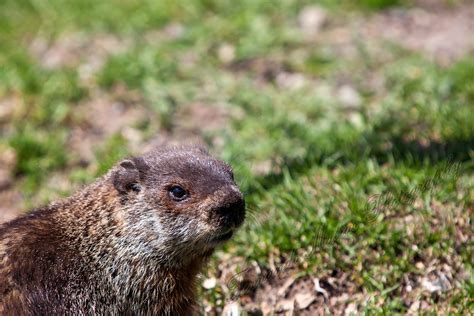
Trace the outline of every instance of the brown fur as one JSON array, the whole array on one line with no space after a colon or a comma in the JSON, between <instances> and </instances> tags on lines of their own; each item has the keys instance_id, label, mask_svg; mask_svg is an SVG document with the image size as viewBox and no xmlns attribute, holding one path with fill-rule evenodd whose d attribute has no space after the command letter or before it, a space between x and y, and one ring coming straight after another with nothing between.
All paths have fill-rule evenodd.
<instances>
[{"instance_id":1,"label":"brown fur","mask_svg":"<svg viewBox=\"0 0 474 316\"><path fill-rule=\"evenodd\" d=\"M232 172L228 166L198 149L175 148L167 150L156 151L144 156L123 161L101 179L69 198L36 210L25 216L0 226L0 314L5 315L77 315L104 314L185 315L198 313L195 298L195 280L197 274L216 246L230 237L235 229L241 225L245 214L243 198L233 180ZM187 191L186 200L177 201L171 191L176 184Z\"/></svg>"}]
</instances>

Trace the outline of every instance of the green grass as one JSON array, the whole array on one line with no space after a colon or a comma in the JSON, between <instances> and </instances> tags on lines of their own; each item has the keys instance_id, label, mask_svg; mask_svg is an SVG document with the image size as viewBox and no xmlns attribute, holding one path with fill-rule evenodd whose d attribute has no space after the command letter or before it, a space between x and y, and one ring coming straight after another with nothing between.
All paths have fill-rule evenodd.
<instances>
[{"instance_id":1,"label":"green grass","mask_svg":"<svg viewBox=\"0 0 474 316\"><path fill-rule=\"evenodd\" d=\"M416 266L417 261L427 265L434 261L457 265L470 273L470 279L459 281L452 291L435 296L423 294L433 314L447 304L457 313L467 312L473 292L473 243L458 240L457 233L471 234L473 202L474 110L474 59L468 56L446 68L435 64L418 55L393 46L382 46L389 58L372 53L361 42L354 57L343 56L331 44L306 42L298 30L297 15L311 1L136 1L132 0L101 3L86 1L5 1L0 16L0 99L20 100L7 122L0 121L1 142L16 152L15 188L23 192L28 206L65 194L103 174L119 159L133 153L132 143L122 130L105 136L101 143L92 149L94 157L84 165L68 147L72 128L93 129L77 116L79 104L107 94L113 101L150 111L157 117L133 127L146 139L157 133L172 135L179 132L179 113L199 103L238 109L241 113L203 136L214 153L231 163L248 202L249 212L246 223L234 240L217 253L207 274L217 276L216 266L227 255L243 258L243 270L255 261L265 270L273 257L279 266L294 257L298 273L323 278L339 271L347 272L357 291L373 295L364 308L367 314L407 313L408 307L402 299L405 277L423 277L425 272ZM80 67L66 65L48 70L31 52L28 44L37 37L54 42L77 31L90 38L106 34L127 40L124 50L107 56L89 83L82 80ZM410 5L408 1L326 1L317 2L328 10L329 18L373 14L388 7ZM376 215L368 202L374 195L395 196L414 190L435 174L448 161L460 164L460 173L453 177L442 177L431 190L419 190L411 202L395 201ZM360 92L361 105L349 109L335 95L342 78ZM219 283L214 290L202 290L202 298L220 308L229 295ZM282 87L278 78L280 72L301 74L305 84L294 89ZM58 193L48 179L63 174L70 183L70 190ZM233 46L235 52L234 61L220 61L218 52L223 42ZM167 34L162 28L172 22L181 24L182 32L176 36ZM373 87L365 80L371 74L383 78L383 87Z\"/></svg>"}]
</instances>

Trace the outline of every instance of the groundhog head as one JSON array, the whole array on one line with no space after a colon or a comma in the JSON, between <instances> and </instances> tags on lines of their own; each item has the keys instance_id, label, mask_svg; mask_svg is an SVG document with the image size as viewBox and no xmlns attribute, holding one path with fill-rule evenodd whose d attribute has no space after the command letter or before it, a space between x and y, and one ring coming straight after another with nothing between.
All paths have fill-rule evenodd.
<instances>
[{"instance_id":1,"label":"groundhog head","mask_svg":"<svg viewBox=\"0 0 474 316\"><path fill-rule=\"evenodd\" d=\"M142 157L137 157L124 160L113 170L111 179L120 199L123 222L128 232L127 236L134 236L128 242L136 243L136 249L159 256L166 257L166 262L183 263L197 256L201 256L211 252L215 247L231 238L237 228L243 223L245 215L245 204L243 196L234 180L232 169L225 163L210 156L205 150L198 148L172 148L154 151Z\"/></svg>"}]
</instances>

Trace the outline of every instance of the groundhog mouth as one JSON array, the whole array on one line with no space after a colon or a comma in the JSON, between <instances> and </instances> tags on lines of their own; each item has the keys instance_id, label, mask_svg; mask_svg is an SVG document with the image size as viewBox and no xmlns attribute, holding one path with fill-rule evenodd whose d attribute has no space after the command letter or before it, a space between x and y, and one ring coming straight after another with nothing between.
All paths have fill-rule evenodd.
<instances>
[{"instance_id":1,"label":"groundhog mouth","mask_svg":"<svg viewBox=\"0 0 474 316\"><path fill-rule=\"evenodd\" d=\"M234 231L232 229L228 231L223 233L219 234L211 239L211 242L214 243L221 243L226 241L230 239L233 235Z\"/></svg>"}]
</instances>

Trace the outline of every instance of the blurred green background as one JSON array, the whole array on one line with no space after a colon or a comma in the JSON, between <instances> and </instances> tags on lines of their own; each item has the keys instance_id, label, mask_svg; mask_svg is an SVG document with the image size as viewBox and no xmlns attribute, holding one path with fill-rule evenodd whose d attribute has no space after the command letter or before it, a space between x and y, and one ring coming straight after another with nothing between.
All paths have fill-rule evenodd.
<instances>
[{"instance_id":1,"label":"blurred green background","mask_svg":"<svg viewBox=\"0 0 474 316\"><path fill-rule=\"evenodd\" d=\"M100 2L87 0L0 0L0 222L27 210L71 193L101 175L120 158L166 144L204 143L213 153L231 163L249 204L247 222L235 239L217 253L201 278L202 313L219 314L235 300L243 313L291 313L296 300L302 314L390 314L394 313L469 314L474 304L473 250L474 62L474 5L473 1L409 0L234 1L192 0L167 1L129 0ZM395 203L373 218L365 205L373 194L399 194L413 190L431 178L446 163L459 164L459 172L436 180L432 189L419 192L410 203ZM315 246L314 237L321 233L335 237ZM228 281L240 271L237 288ZM349 223L352 228L347 234L336 234ZM315 279L323 290L315 291Z\"/></svg>"}]
</instances>

